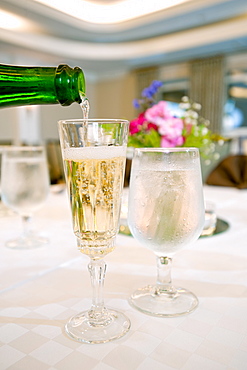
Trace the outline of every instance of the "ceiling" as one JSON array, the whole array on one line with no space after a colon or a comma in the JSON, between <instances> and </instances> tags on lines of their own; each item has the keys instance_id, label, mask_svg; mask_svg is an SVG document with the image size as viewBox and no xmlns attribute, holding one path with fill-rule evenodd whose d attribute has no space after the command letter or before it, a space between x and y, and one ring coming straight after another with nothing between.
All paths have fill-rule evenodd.
<instances>
[{"instance_id":1,"label":"ceiling","mask_svg":"<svg viewBox=\"0 0 247 370\"><path fill-rule=\"evenodd\" d=\"M2 63L25 64L55 65L63 62L72 66L79 65L88 77L97 78L104 75L111 75L132 69L152 65L180 62L190 59L224 53L247 51L247 0L241 0L152 0L148 2L150 8L143 6L147 3L143 0L106 0L96 1L90 0L46 1L48 5L42 4L40 0L0 0L0 10L17 15L23 23L15 28L0 22L0 55ZM68 11L75 10L74 14L66 14L64 9L58 10L51 6L54 2L60 7L68 6ZM93 9L93 19L86 18L88 5L98 6ZM166 9L159 9L154 7L168 2L171 6ZM115 6L116 12L110 20L110 6ZM125 9L130 19L120 20L121 16L125 17ZM142 11L141 15L136 14L134 10ZM126 5L122 10L116 7ZM139 6L134 8L133 1ZM145 14L146 9L149 13Z\"/></svg>"}]
</instances>

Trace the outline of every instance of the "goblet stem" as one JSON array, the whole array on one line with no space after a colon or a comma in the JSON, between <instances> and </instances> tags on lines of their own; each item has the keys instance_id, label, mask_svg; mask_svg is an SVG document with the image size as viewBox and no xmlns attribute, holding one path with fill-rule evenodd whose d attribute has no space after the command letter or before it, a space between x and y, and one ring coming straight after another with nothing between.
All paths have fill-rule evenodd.
<instances>
[{"instance_id":1,"label":"goblet stem","mask_svg":"<svg viewBox=\"0 0 247 370\"><path fill-rule=\"evenodd\" d=\"M95 319L95 324L99 325L99 323L104 322L108 317L108 312L104 304L103 292L104 286L104 282L106 270L106 263L101 259L91 259L90 264L89 262L88 268L90 275L93 294L92 299L92 305L90 310L88 314L92 325Z\"/></svg>"},{"instance_id":2,"label":"goblet stem","mask_svg":"<svg viewBox=\"0 0 247 370\"><path fill-rule=\"evenodd\" d=\"M31 215L22 215L23 234L23 237L28 237L31 231L31 227L32 219Z\"/></svg>"},{"instance_id":3,"label":"goblet stem","mask_svg":"<svg viewBox=\"0 0 247 370\"><path fill-rule=\"evenodd\" d=\"M166 295L168 299L169 298L175 298L177 294L177 290L176 289L172 284L171 274L172 258L168 257L159 257L158 255L156 259L157 263L157 279L155 291L155 295Z\"/></svg>"},{"instance_id":4,"label":"goblet stem","mask_svg":"<svg viewBox=\"0 0 247 370\"><path fill-rule=\"evenodd\" d=\"M9 240L4 244L8 247L13 248L28 249L38 247L48 243L48 239L39 235L36 235L34 231L31 229L32 219L32 215L23 215L21 216L22 222L22 232L20 236L18 238Z\"/></svg>"}]
</instances>

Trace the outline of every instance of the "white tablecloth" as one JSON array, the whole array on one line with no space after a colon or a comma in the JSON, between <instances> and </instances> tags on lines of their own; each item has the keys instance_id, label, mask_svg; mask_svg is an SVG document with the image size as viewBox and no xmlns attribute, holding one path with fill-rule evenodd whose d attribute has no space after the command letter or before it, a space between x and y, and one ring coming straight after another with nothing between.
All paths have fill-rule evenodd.
<instances>
[{"instance_id":1,"label":"white tablecloth","mask_svg":"<svg viewBox=\"0 0 247 370\"><path fill-rule=\"evenodd\" d=\"M132 325L129 333L120 339L107 344L91 345L76 342L67 337L64 332L64 325L70 316L91 306L91 290L87 266L89 259L77 251L75 240L72 230L70 214L66 193L51 194L45 206L36 213L34 220L37 228L50 238L50 243L44 247L32 250L10 250L3 245L6 240L18 234L21 228L19 217L14 215L0 218L0 262L1 266L0 295L0 342L0 369L44 370L42 369L85 370L91 369L98 370L172 370L176 369L195 370L247 369L247 191L220 187L205 187L205 198L215 202L217 206L217 216L229 222L230 226L229 231L210 237L202 238L176 255L173 265L173 279L175 284L183 286L194 292L199 297L199 306L192 314L176 318L156 318L142 314L129 306L127 299L131 292L138 287L155 282L156 272L154 253L140 246L132 237L118 235L116 250L105 258L108 266L105 285L105 303L124 312L131 320Z\"/></svg>"}]
</instances>

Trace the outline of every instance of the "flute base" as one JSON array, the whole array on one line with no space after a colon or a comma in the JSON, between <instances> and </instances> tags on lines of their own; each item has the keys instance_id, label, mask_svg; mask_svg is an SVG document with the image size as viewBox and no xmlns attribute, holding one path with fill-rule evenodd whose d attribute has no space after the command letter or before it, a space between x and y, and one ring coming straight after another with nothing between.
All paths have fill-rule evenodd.
<instances>
[{"instance_id":1,"label":"flute base","mask_svg":"<svg viewBox=\"0 0 247 370\"><path fill-rule=\"evenodd\" d=\"M123 313L113 310L108 309L107 312L107 317L104 318L104 320L92 320L89 316L90 311L84 311L73 317L69 321L65 326L65 331L68 336L73 339L77 341L92 344L97 344L109 342L122 337L129 331L130 327L130 321Z\"/></svg>"},{"instance_id":2,"label":"flute base","mask_svg":"<svg viewBox=\"0 0 247 370\"><path fill-rule=\"evenodd\" d=\"M130 305L143 313L153 316L160 317L175 317L184 315L190 313L195 310L198 305L198 298L191 292L183 288L176 288L175 293L168 293L157 290L156 286L148 286L137 289L131 296L129 300Z\"/></svg>"}]
</instances>

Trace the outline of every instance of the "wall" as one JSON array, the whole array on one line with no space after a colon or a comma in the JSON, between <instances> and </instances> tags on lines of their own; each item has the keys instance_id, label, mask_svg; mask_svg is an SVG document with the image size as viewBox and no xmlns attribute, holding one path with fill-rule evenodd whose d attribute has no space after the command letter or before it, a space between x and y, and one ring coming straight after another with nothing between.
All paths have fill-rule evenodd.
<instances>
[{"instance_id":1,"label":"wall","mask_svg":"<svg viewBox=\"0 0 247 370\"><path fill-rule=\"evenodd\" d=\"M17 129L18 131L17 122L18 118L17 117L17 108L6 108L4 109L0 109L0 144L5 144L6 141L15 141L16 136L18 136L18 134Z\"/></svg>"},{"instance_id":2,"label":"wall","mask_svg":"<svg viewBox=\"0 0 247 370\"><path fill-rule=\"evenodd\" d=\"M112 118L131 119L135 116L136 112L134 110L132 103L133 99L136 98L135 92L136 90L136 85L135 74L132 72L116 77L106 80L99 81L97 84L96 99L97 105L95 113L97 117L104 118Z\"/></svg>"},{"instance_id":3,"label":"wall","mask_svg":"<svg viewBox=\"0 0 247 370\"><path fill-rule=\"evenodd\" d=\"M90 117L109 118L118 118L133 119L137 113L132 104L133 98L138 98L137 93L137 83L135 71L130 71L117 76L113 76L100 80L94 80L88 79L86 74L87 93L90 103ZM41 140L54 139L58 138L57 121L61 119L78 118L82 117L80 107L75 103L68 107L62 107L58 105L50 106L44 106L40 107ZM176 63L172 64L159 66L159 78L165 82L165 90L187 86L189 75L188 63ZM4 140L10 140L14 141L18 135L18 119L17 108L0 109L0 142ZM238 67L242 68L247 66L247 53L241 53L227 56L226 60L227 70Z\"/></svg>"}]
</instances>

